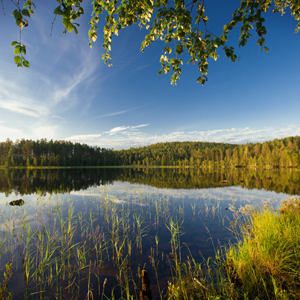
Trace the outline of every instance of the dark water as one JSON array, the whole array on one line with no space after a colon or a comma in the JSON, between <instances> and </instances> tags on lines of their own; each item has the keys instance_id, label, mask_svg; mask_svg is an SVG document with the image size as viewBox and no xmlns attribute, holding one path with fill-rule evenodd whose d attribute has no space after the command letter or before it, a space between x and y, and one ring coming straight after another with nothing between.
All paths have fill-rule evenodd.
<instances>
[{"instance_id":1,"label":"dark water","mask_svg":"<svg viewBox=\"0 0 300 300\"><path fill-rule=\"evenodd\" d=\"M175 276L174 265L177 258L185 264L192 256L197 264L214 255L217 249L236 239L228 228L234 219L233 212L229 209L232 204L237 208L249 204L257 206L268 199L274 199L275 206L292 195L300 195L300 172L296 170L265 170L229 169L221 170L157 169L65 169L61 170L0 170L1 258L2 277L5 263L13 263L13 275L9 283L9 289L14 295L14 299L60 298L65 299L85 298L89 289L93 292L94 299L101 299L104 293L109 299L114 297L118 299L122 295L126 300L126 286L133 298L138 298L138 290L140 286L140 270L145 268L149 273L153 297L157 299L164 293L168 282ZM31 259L28 282L24 281L25 263L26 259ZM24 205L11 207L8 203L17 199L24 199ZM48 244L53 255L47 262L44 258ZM33 235L34 231L42 233ZM177 247L172 245L175 240ZM44 266L39 262L44 260Z\"/></svg>"}]
</instances>

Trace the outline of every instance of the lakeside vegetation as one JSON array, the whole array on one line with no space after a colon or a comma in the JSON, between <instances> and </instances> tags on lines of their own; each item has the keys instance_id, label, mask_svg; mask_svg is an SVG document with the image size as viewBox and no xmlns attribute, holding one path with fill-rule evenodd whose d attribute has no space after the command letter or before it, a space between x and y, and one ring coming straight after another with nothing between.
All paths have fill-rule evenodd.
<instances>
[{"instance_id":1,"label":"lakeside vegetation","mask_svg":"<svg viewBox=\"0 0 300 300\"><path fill-rule=\"evenodd\" d=\"M119 203L104 193L102 197L85 200L84 209L79 212L76 207L79 203L63 202L58 197L56 201L40 197L33 208L34 223L31 215L21 207L6 207L1 210L0 217L1 237L0 252L1 265L0 292L2 299L9 300L14 296L23 299L96 299L137 299L142 285L142 271L145 267L152 277L151 288L154 299L182 300L199 299L231 299L236 300L263 299L274 299L279 300L300 299L300 258L299 254L300 240L298 233L300 229L300 200L294 197L282 204L280 211L275 210L268 201L262 208L248 206L239 208L230 205L230 210L236 215L231 227L235 237L230 244L216 244L215 255L209 258L196 259L184 239L184 235L195 236L195 232L186 232L184 228L186 208L177 203L171 204L168 198L146 196L135 192L135 202ZM192 207L194 218L198 219L200 213L215 212L218 206L211 206L206 203ZM216 218L216 213L210 216ZM151 223L151 214L154 219ZM179 211L175 208L179 205Z\"/></svg>"},{"instance_id":2,"label":"lakeside vegetation","mask_svg":"<svg viewBox=\"0 0 300 300\"><path fill-rule=\"evenodd\" d=\"M280 211L275 210L271 205L271 201L264 202L263 207L257 208L247 205L238 209L232 206L230 207L236 214L237 219L231 228L236 236L236 241L216 250L216 256L205 264L206 270L203 270L203 265L197 263L191 258L191 262L180 264L185 272L185 277L181 277L173 284L169 285L167 296L167 300L210 299L247 300L254 299L295 300L300 298L300 275L299 271L300 265L300 238L299 234L300 226L300 198L292 197L281 204Z\"/></svg>"},{"instance_id":3,"label":"lakeside vegetation","mask_svg":"<svg viewBox=\"0 0 300 300\"><path fill-rule=\"evenodd\" d=\"M200 167L232 167L239 166L276 168L283 167L298 167L300 164L300 138L296 136L259 143L249 143L240 145L224 143L194 142L181 142L159 143L143 147L132 148L125 150L116 150L97 147L98 146L91 147L85 144L74 143L65 141L55 141L43 139L35 141L22 139L14 142L8 139L4 142L0 142L0 166L9 167L41 167L76 166L80 167L85 166L145 166Z\"/></svg>"}]
</instances>

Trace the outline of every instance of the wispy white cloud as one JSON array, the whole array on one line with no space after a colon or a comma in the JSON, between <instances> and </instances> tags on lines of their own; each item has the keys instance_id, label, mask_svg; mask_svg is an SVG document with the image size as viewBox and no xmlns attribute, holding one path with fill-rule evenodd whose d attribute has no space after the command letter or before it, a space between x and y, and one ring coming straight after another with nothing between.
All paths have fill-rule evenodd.
<instances>
[{"instance_id":1,"label":"wispy white cloud","mask_svg":"<svg viewBox=\"0 0 300 300\"><path fill-rule=\"evenodd\" d=\"M216 142L240 144L250 142L261 142L277 138L281 138L294 135L300 135L300 126L292 125L282 128L267 127L260 129L251 129L251 127L222 129L202 131L182 132L172 132L164 134L151 134L143 132L142 128L150 124L141 124L143 125L131 126L119 126L105 132L98 136L96 135L82 135L77 137L77 141L78 141L92 145L102 145L102 147L118 149L124 149L132 147L144 146L160 142L187 141L197 141ZM71 137L68 140L76 140Z\"/></svg>"},{"instance_id":2,"label":"wispy white cloud","mask_svg":"<svg viewBox=\"0 0 300 300\"><path fill-rule=\"evenodd\" d=\"M74 69L71 76L64 80L64 84L61 84L61 82L57 82L52 96L54 103L55 104L56 104L64 100L70 102L74 102L74 99L75 95L72 95L72 91L73 93L80 84L81 84L93 74L97 66L97 64L93 63L91 59L91 55L87 55L79 67Z\"/></svg>"},{"instance_id":3,"label":"wispy white cloud","mask_svg":"<svg viewBox=\"0 0 300 300\"><path fill-rule=\"evenodd\" d=\"M58 43L59 37L56 37L55 43L51 43L48 39L43 40L31 38L25 42L27 45L31 45L31 53L35 54L28 58L32 67L27 69L16 68L13 64L6 61L1 61L0 80L0 113L1 125L5 122L6 131L0 131L0 141L4 140L8 137L14 140L22 138L38 139L46 137L47 138L60 139L61 135L66 131L67 123L71 118L78 118L78 115L84 114L94 96L90 86L95 78L95 70L98 69L100 59L94 58L88 46L84 43L79 43L74 46L74 43L66 42L69 40L66 36L64 43ZM41 41L46 47L44 51L36 52L37 48L41 47ZM53 51L62 44L65 48L64 51ZM50 62L45 62L45 56ZM52 59L59 56L58 60Z\"/></svg>"},{"instance_id":4,"label":"wispy white cloud","mask_svg":"<svg viewBox=\"0 0 300 300\"><path fill-rule=\"evenodd\" d=\"M131 127L132 129L144 127L151 125L149 124L141 124L143 125L133 126Z\"/></svg>"},{"instance_id":5,"label":"wispy white cloud","mask_svg":"<svg viewBox=\"0 0 300 300\"><path fill-rule=\"evenodd\" d=\"M5 103L7 102L0 101L0 107L15 112L37 118L41 117L41 113L36 110L29 108L24 107L17 104L12 104L11 102Z\"/></svg>"},{"instance_id":6,"label":"wispy white cloud","mask_svg":"<svg viewBox=\"0 0 300 300\"><path fill-rule=\"evenodd\" d=\"M82 135L70 136L70 137L63 139L65 140L76 141L89 140L93 139L98 138L102 135L100 134L92 134L88 135Z\"/></svg>"},{"instance_id":7,"label":"wispy white cloud","mask_svg":"<svg viewBox=\"0 0 300 300\"><path fill-rule=\"evenodd\" d=\"M96 119L106 117L110 117L118 115L127 113L141 108L147 105L147 104L143 105L142 105L135 107L120 111L118 111L110 113L100 115L93 118L94 119Z\"/></svg>"},{"instance_id":8,"label":"wispy white cloud","mask_svg":"<svg viewBox=\"0 0 300 300\"><path fill-rule=\"evenodd\" d=\"M60 119L62 120L65 119L59 116L53 115L52 118Z\"/></svg>"},{"instance_id":9,"label":"wispy white cloud","mask_svg":"<svg viewBox=\"0 0 300 300\"><path fill-rule=\"evenodd\" d=\"M120 126L116 127L110 130L111 131L104 132L110 135L113 135L121 131L123 131L130 128L130 126Z\"/></svg>"},{"instance_id":10,"label":"wispy white cloud","mask_svg":"<svg viewBox=\"0 0 300 300\"><path fill-rule=\"evenodd\" d=\"M132 110L130 109L126 110L110 113L101 115L96 118L106 117L109 117L118 115L126 113Z\"/></svg>"},{"instance_id":11,"label":"wispy white cloud","mask_svg":"<svg viewBox=\"0 0 300 300\"><path fill-rule=\"evenodd\" d=\"M140 124L142 125L132 126L119 126L114 128L110 130L105 132L106 133L111 136L116 134L120 132L124 133L128 135L132 135L136 134L136 130L139 128L148 126L151 124Z\"/></svg>"},{"instance_id":12,"label":"wispy white cloud","mask_svg":"<svg viewBox=\"0 0 300 300\"><path fill-rule=\"evenodd\" d=\"M43 121L38 120L36 121L31 123L27 126L19 127L18 125L14 126L9 126L5 124L5 125L0 124L0 141L3 141L9 138L14 141L18 139L23 139L21 138L35 140L43 138L52 139L56 136L57 136L57 132L59 131L59 126L57 125L44 123Z\"/></svg>"}]
</instances>

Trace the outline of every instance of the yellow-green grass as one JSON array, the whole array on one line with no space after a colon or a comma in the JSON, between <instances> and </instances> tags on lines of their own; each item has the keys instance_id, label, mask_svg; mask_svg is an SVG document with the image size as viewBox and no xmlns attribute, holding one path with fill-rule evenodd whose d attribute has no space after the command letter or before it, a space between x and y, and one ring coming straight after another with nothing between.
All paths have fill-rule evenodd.
<instances>
[{"instance_id":1,"label":"yellow-green grass","mask_svg":"<svg viewBox=\"0 0 300 300\"><path fill-rule=\"evenodd\" d=\"M245 297L252 299L300 299L300 204L300 200L293 196L290 200L283 202L279 212L267 205L261 210L253 210L247 222L249 223L242 227L242 238L235 244L230 245L226 250L226 269L228 278L232 281Z\"/></svg>"},{"instance_id":2,"label":"yellow-green grass","mask_svg":"<svg viewBox=\"0 0 300 300\"><path fill-rule=\"evenodd\" d=\"M252 300L277 299L300 299L300 199L294 197L283 202L279 211L270 207L269 203L265 203L264 207L260 209L254 209L250 206L243 208L238 211L240 221L235 224L234 230L238 241L229 245L222 251L216 249L216 259L207 261L206 264L197 264L193 259L185 264L181 264L182 272L182 277L169 284L168 291L168 299L238 299Z\"/></svg>"}]
</instances>

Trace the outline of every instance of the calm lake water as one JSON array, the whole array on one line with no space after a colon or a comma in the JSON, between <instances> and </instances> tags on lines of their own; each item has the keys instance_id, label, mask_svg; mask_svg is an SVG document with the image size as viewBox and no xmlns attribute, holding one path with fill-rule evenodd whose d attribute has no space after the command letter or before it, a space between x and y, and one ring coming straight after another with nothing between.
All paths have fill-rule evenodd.
<instances>
[{"instance_id":1,"label":"calm lake water","mask_svg":"<svg viewBox=\"0 0 300 300\"><path fill-rule=\"evenodd\" d=\"M65 169L61 170L0 170L0 177L1 277L6 263L13 263L13 274L9 282L9 289L13 294L15 299L36 299L40 298L59 299L84 299L90 291L95 299L130 298L139 299L140 273L143 268L149 272L152 296L159 300L166 290L169 281L175 276L174 265L177 259L186 264L193 257L196 262L202 262L215 255L215 250L236 240L229 228L234 216L230 206L240 207L249 204L256 206L269 199L273 199L275 208L284 200L293 195L300 195L300 171L291 169L277 170L227 169L223 170L155 169ZM9 206L10 201L24 199L24 206Z\"/></svg>"}]
</instances>

